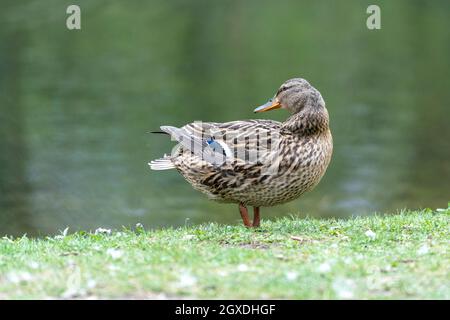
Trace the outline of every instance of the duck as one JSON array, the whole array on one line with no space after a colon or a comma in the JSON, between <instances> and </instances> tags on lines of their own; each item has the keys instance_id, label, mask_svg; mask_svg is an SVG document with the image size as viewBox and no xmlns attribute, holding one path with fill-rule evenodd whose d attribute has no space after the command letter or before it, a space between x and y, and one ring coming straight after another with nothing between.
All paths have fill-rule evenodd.
<instances>
[{"instance_id":1,"label":"duck","mask_svg":"<svg viewBox=\"0 0 450 320\"><path fill-rule=\"evenodd\" d=\"M273 206L292 201L314 188L323 177L331 160L333 149L333 141L329 123L329 116L322 94L304 78L293 78L284 82L268 102L254 109L255 114L278 109L286 109L291 115L283 122L264 119L240 120L222 123L196 121L179 128L172 126L161 126L159 133L166 133L177 143L170 154L149 162L151 170L163 170L176 169L193 188L207 195L209 199L220 202L237 204L244 226L250 228L261 227L260 208ZM249 216L248 207L253 207L253 220Z\"/></svg>"}]
</instances>

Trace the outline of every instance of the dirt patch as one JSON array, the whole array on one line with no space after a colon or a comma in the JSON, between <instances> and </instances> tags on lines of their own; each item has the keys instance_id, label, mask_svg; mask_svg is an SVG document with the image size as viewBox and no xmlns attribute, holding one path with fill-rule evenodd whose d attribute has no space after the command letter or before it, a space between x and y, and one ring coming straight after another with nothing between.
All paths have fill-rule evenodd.
<instances>
[{"instance_id":1,"label":"dirt patch","mask_svg":"<svg viewBox=\"0 0 450 320\"><path fill-rule=\"evenodd\" d=\"M256 242L252 242L254 243L247 243L239 244L238 246L242 248L255 249L259 249L263 250L268 249L272 246L270 246L267 244Z\"/></svg>"},{"instance_id":2,"label":"dirt patch","mask_svg":"<svg viewBox=\"0 0 450 320\"><path fill-rule=\"evenodd\" d=\"M227 241L223 241L222 240L221 245L228 247L236 247L248 249L254 249L265 250L279 246L275 243L266 243L258 241L254 241L246 242L235 243Z\"/></svg>"}]
</instances>

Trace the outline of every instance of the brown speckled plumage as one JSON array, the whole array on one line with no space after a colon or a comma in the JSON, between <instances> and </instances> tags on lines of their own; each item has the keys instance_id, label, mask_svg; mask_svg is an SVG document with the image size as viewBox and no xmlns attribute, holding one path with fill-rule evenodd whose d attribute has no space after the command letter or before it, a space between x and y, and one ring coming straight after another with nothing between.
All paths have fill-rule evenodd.
<instances>
[{"instance_id":1,"label":"brown speckled plumage","mask_svg":"<svg viewBox=\"0 0 450 320\"><path fill-rule=\"evenodd\" d=\"M247 120L224 123L191 123L181 128L160 127L181 143L171 155L150 163L151 167L156 170L176 168L194 188L204 193L211 199L222 202L237 203L243 206L271 206L294 200L317 185L324 174L330 161L332 153L332 137L329 127L329 116L323 100L319 92L304 79L296 78L283 83L274 98L263 108L258 108L263 111L281 107L293 113L284 123L268 120ZM208 153L222 156L221 161L213 161L206 155ZM255 161L248 161L252 152L258 155ZM214 151L208 150L211 145L218 146ZM257 223L259 226L259 209ZM192 139L186 144L187 138Z\"/></svg>"}]
</instances>

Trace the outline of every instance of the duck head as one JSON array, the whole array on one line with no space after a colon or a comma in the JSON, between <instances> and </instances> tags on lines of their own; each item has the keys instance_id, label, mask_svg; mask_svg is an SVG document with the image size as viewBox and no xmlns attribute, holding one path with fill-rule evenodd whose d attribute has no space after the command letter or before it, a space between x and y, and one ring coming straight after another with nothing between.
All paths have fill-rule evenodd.
<instances>
[{"instance_id":1,"label":"duck head","mask_svg":"<svg viewBox=\"0 0 450 320\"><path fill-rule=\"evenodd\" d=\"M274 97L265 104L256 108L254 111L255 113L268 111L280 108L287 109L290 113L295 114L307 108L325 107L324 101L319 91L309 84L309 82L301 78L295 78L288 80L281 85Z\"/></svg>"}]
</instances>

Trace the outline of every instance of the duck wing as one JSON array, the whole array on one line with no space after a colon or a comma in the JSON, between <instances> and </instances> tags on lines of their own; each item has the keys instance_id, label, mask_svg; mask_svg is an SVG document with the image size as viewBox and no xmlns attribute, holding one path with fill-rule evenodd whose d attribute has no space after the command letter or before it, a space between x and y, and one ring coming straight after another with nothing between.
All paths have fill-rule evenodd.
<instances>
[{"instance_id":1,"label":"duck wing","mask_svg":"<svg viewBox=\"0 0 450 320\"><path fill-rule=\"evenodd\" d=\"M225 123L203 122L196 122L190 123L180 128L168 126L162 126L161 130L170 134L173 139L179 142L184 150L188 150L197 156L210 163L216 164L229 160L236 160L262 162L267 157L271 155L275 147L277 147L280 140L280 133L281 123L273 120L240 120Z\"/></svg>"}]
</instances>

